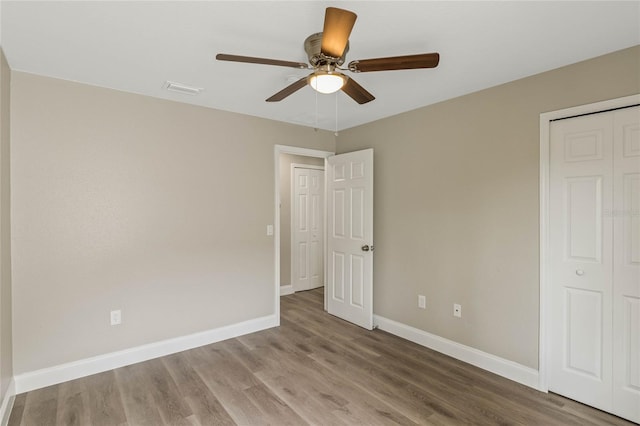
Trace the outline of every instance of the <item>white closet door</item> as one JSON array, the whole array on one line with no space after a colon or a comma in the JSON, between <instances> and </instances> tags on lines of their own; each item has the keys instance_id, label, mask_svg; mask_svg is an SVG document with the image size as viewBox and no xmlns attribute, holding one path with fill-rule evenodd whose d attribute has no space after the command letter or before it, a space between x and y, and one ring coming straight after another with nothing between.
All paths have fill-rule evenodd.
<instances>
[{"instance_id":1,"label":"white closet door","mask_svg":"<svg viewBox=\"0 0 640 426\"><path fill-rule=\"evenodd\" d=\"M551 127L550 211L551 289L552 294L551 313L551 357L549 379L550 390L607 411L612 410L612 218L603 212L612 208L612 133L612 120L606 113L552 122Z\"/></svg>"},{"instance_id":2,"label":"white closet door","mask_svg":"<svg viewBox=\"0 0 640 426\"><path fill-rule=\"evenodd\" d=\"M640 107L634 107L557 121L551 124L550 203L551 295L551 325L549 389L553 391L636 422L640 422Z\"/></svg>"},{"instance_id":3,"label":"white closet door","mask_svg":"<svg viewBox=\"0 0 640 426\"><path fill-rule=\"evenodd\" d=\"M640 423L640 122L640 106L614 111L614 203L611 215L613 219L614 260L613 269L614 290L613 325L614 356L613 361L614 382L613 393L613 413Z\"/></svg>"}]
</instances>

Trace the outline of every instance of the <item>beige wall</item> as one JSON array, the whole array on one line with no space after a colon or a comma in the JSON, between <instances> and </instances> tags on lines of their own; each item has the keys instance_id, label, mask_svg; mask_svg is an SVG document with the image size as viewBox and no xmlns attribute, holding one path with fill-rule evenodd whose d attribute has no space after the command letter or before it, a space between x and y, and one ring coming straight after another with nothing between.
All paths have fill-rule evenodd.
<instances>
[{"instance_id":1,"label":"beige wall","mask_svg":"<svg viewBox=\"0 0 640 426\"><path fill-rule=\"evenodd\" d=\"M444 102L341 132L337 144L338 153L371 147L375 150L374 236L376 249L374 265L374 313L533 368L538 365L538 336L539 286L538 237L539 113L640 93L640 46L632 48ZM463 316L460 320L452 316L452 303L461 303ZM417 294L426 294L427 310L417 309Z\"/></svg>"},{"instance_id":2,"label":"beige wall","mask_svg":"<svg viewBox=\"0 0 640 426\"><path fill-rule=\"evenodd\" d=\"M217 327L273 313L273 237L266 237L265 226L274 222L273 153L274 143L334 151L334 134L281 123L21 73L13 71L11 93L11 154L14 368L16 374ZM537 364L538 306L538 130L539 113L640 92L640 47L636 47L341 132L337 148L339 153L373 146L376 160L374 313L535 368ZM6 110L2 107L1 211L3 231L7 223ZM123 325L114 328L108 325L110 309L123 309ZM454 301L463 305L463 319L454 319L451 314ZM427 295L427 310L417 310L417 294ZM7 268L2 268L2 290L11 289ZM3 266L9 253L4 246L8 234L1 232ZM2 98L4 103L6 79L2 73Z\"/></svg>"},{"instance_id":3,"label":"beige wall","mask_svg":"<svg viewBox=\"0 0 640 426\"><path fill-rule=\"evenodd\" d=\"M280 154L280 246L280 281L281 285L288 285L292 284L291 279L291 163L314 165L319 166L324 166L324 159L311 157L287 154Z\"/></svg>"},{"instance_id":4,"label":"beige wall","mask_svg":"<svg viewBox=\"0 0 640 426\"><path fill-rule=\"evenodd\" d=\"M274 240L266 234L266 226L274 221L274 144L284 144L333 151L336 139L331 132L316 132L312 129L22 73L12 73L12 201L14 333L14 368L16 374L274 314ZM109 310L122 309L123 325L109 326Z\"/></svg>"},{"instance_id":5,"label":"beige wall","mask_svg":"<svg viewBox=\"0 0 640 426\"><path fill-rule=\"evenodd\" d=\"M10 208L10 160L9 153L10 131L10 113L9 109L10 97L10 70L2 49L0 49L0 403L4 398L10 381L13 375L12 340L11 263Z\"/></svg>"}]
</instances>

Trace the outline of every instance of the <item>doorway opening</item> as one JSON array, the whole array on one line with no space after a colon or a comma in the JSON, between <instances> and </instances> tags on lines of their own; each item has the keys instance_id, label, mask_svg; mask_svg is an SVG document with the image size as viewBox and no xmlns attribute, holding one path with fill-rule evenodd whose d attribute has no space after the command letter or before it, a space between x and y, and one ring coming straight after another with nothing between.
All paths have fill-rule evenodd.
<instances>
[{"instance_id":1,"label":"doorway opening","mask_svg":"<svg viewBox=\"0 0 640 426\"><path fill-rule=\"evenodd\" d=\"M295 170L324 170L326 158L333 156L334 152L316 150L304 148L280 145L276 145L274 158L275 184L275 230L274 234L275 254L275 312L279 322L280 314L280 296L294 293L294 284L292 277L296 268L292 267L292 234L292 204L295 208L295 203L293 198L294 190L291 177ZM326 229L326 220L323 213L321 225L322 233L315 236L320 239L321 251L318 258L323 259L326 246L324 229ZM325 283L324 278L326 276L326 264L322 261L322 287ZM322 200L325 199L324 176L322 176ZM324 202L319 207L324 214ZM298 236L314 238L312 234ZM324 307L326 311L326 298L325 297ZM309 250L305 253L316 253Z\"/></svg>"},{"instance_id":2,"label":"doorway opening","mask_svg":"<svg viewBox=\"0 0 640 426\"><path fill-rule=\"evenodd\" d=\"M301 291L314 289L324 285L324 160L321 158L300 156L282 153L280 157L280 190L280 292L281 296Z\"/></svg>"}]
</instances>

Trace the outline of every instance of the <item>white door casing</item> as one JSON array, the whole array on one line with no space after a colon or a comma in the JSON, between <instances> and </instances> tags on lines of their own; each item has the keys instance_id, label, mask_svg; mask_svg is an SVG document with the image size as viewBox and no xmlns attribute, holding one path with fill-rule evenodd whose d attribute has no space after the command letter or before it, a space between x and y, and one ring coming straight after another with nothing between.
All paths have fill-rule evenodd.
<instances>
[{"instance_id":1,"label":"white door casing","mask_svg":"<svg viewBox=\"0 0 640 426\"><path fill-rule=\"evenodd\" d=\"M329 313L370 330L373 328L373 149L359 151L328 157L326 170L327 182L327 289L326 298Z\"/></svg>"},{"instance_id":2,"label":"white door casing","mask_svg":"<svg viewBox=\"0 0 640 426\"><path fill-rule=\"evenodd\" d=\"M293 200L292 204L291 257L291 272L293 291L302 291L324 286L324 170L319 167L297 165L293 164L292 169L292 192Z\"/></svg>"},{"instance_id":3,"label":"white door casing","mask_svg":"<svg viewBox=\"0 0 640 426\"><path fill-rule=\"evenodd\" d=\"M549 389L636 422L640 419L640 107L634 107L557 121L550 125L549 223L549 287L550 291L548 369L547 376Z\"/></svg>"}]
</instances>

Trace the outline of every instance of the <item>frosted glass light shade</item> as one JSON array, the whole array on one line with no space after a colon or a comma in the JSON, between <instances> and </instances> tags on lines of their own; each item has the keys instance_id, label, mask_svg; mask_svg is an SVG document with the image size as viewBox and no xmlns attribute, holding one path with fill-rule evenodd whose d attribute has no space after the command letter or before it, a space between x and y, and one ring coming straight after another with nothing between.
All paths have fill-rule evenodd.
<instances>
[{"instance_id":1,"label":"frosted glass light shade","mask_svg":"<svg viewBox=\"0 0 640 426\"><path fill-rule=\"evenodd\" d=\"M336 92L342 88L345 83L345 76L339 73L334 73L324 72L318 71L310 76L309 81L309 85L315 90L319 92L324 94L328 94Z\"/></svg>"}]
</instances>

